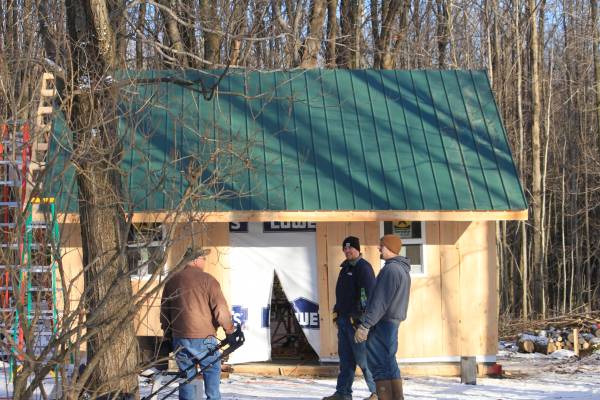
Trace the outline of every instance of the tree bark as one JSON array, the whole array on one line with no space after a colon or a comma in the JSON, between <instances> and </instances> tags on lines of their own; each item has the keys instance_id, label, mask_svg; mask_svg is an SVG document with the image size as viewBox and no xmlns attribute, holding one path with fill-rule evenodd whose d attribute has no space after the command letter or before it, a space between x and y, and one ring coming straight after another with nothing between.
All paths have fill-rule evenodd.
<instances>
[{"instance_id":1,"label":"tree bark","mask_svg":"<svg viewBox=\"0 0 600 400\"><path fill-rule=\"evenodd\" d=\"M315 68L317 64L317 59L321 45L323 33L323 27L325 12L325 0L311 0L309 19L308 34L305 40L300 65L301 68Z\"/></svg>"},{"instance_id":2,"label":"tree bark","mask_svg":"<svg viewBox=\"0 0 600 400\"><path fill-rule=\"evenodd\" d=\"M118 163L120 157L116 121L116 94L112 93L110 77L117 63L115 50L116 38L110 20L106 0L67 0L67 24L69 44L72 55L73 81L77 87L70 89L73 94L68 124L74 135L76 176L79 189L79 207L83 254L85 291L83 297L86 308L86 329L91 335L87 343L87 367L81 377L92 396L107 394L111 397L119 393L136 393L138 385L137 374L138 351L133 319L125 313L130 309L133 299L126 257L121 247L125 245L123 201Z\"/></svg>"},{"instance_id":3,"label":"tree bark","mask_svg":"<svg viewBox=\"0 0 600 400\"><path fill-rule=\"evenodd\" d=\"M393 51L392 31L394 26L394 23L398 18L401 5L406 3L407 0L403 1L399 0L392 0L388 2L382 2L380 9L377 2L371 2L371 28L374 44L375 42L374 68L385 69L392 69L395 63Z\"/></svg>"},{"instance_id":4,"label":"tree bark","mask_svg":"<svg viewBox=\"0 0 600 400\"><path fill-rule=\"evenodd\" d=\"M337 20L337 14L338 0L327 0L327 34L326 57L326 66L329 68L335 68L336 64L336 46L338 25Z\"/></svg>"},{"instance_id":5,"label":"tree bark","mask_svg":"<svg viewBox=\"0 0 600 400\"><path fill-rule=\"evenodd\" d=\"M186 49L183 40L179 25L175 16L177 13L176 2L172 0L162 0L162 5L169 10L161 9L161 13L165 21L166 31L173 54L172 53L173 61L166 61L172 67L189 67L188 59L185 53Z\"/></svg>"},{"instance_id":6,"label":"tree bark","mask_svg":"<svg viewBox=\"0 0 600 400\"><path fill-rule=\"evenodd\" d=\"M341 0L340 21L341 37L337 51L338 59L337 63L339 67L348 68L360 68L360 30L361 26L360 19L362 9L360 0Z\"/></svg>"},{"instance_id":7,"label":"tree bark","mask_svg":"<svg viewBox=\"0 0 600 400\"><path fill-rule=\"evenodd\" d=\"M214 2L207 0L202 0L200 6L201 24L204 36L204 57L205 63L204 68L214 68L220 61L220 36L217 32L220 30L220 26L217 11L217 7Z\"/></svg>"},{"instance_id":8,"label":"tree bark","mask_svg":"<svg viewBox=\"0 0 600 400\"><path fill-rule=\"evenodd\" d=\"M534 277L533 303L534 311L538 313L542 312L544 299L542 295L543 291L542 280L542 244L542 191L541 183L542 179L541 168L541 131L540 126L541 104L541 83L539 74L540 64L540 44L538 28L538 13L535 0L528 0L528 5L530 22L530 35L531 99L532 103L531 108L531 122L532 168L532 198L531 196L533 215L533 236L532 243L533 247L532 262Z\"/></svg>"},{"instance_id":9,"label":"tree bark","mask_svg":"<svg viewBox=\"0 0 600 400\"><path fill-rule=\"evenodd\" d=\"M591 20L593 32L592 33L593 44L592 48L593 54L594 76L595 106L597 137L596 136L597 146L596 156L600 155L600 51L598 47L600 46L600 32L598 28L598 15L598 0L590 0L591 12Z\"/></svg>"},{"instance_id":10,"label":"tree bark","mask_svg":"<svg viewBox=\"0 0 600 400\"><path fill-rule=\"evenodd\" d=\"M451 25L451 15L450 8L452 3L447 0L436 0L437 41L438 47L438 66L441 70L446 68L446 61L447 49L449 41Z\"/></svg>"},{"instance_id":11,"label":"tree bark","mask_svg":"<svg viewBox=\"0 0 600 400\"><path fill-rule=\"evenodd\" d=\"M138 20L136 26L136 37L139 39L135 41L136 69L140 70L144 68L144 56L143 52L144 48L143 45L144 41L137 35L143 35L145 28L145 23L147 7L147 2L141 2L139 8Z\"/></svg>"}]
</instances>

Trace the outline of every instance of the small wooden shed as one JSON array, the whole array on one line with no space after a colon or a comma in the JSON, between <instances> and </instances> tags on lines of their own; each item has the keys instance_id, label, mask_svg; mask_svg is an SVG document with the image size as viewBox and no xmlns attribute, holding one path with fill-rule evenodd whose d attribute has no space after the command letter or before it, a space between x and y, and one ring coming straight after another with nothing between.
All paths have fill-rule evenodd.
<instances>
[{"instance_id":1,"label":"small wooden shed","mask_svg":"<svg viewBox=\"0 0 600 400\"><path fill-rule=\"evenodd\" d=\"M222 76L221 71L151 72L144 75L144 83L133 83L124 90L119 129L124 142L124 184L135 223L156 228L175 223L177 241L170 248L165 266L152 266L166 270L177 262L190 241L215 249L209 256L210 271L218 278L234 307L242 269L235 265L242 258L251 259L265 239L269 248L294 247L301 241L309 267L301 279L311 280L317 291L317 316L310 327L313 348L322 362L337 360L336 329L331 318L339 266L342 261L341 242L348 234L360 237L363 255L378 271L381 266L376 245L384 232L401 235L414 268L408 318L400 327L398 357L407 372L457 374L461 356L475 356L480 364L492 364L497 360L498 320L496 246L496 220L526 220L527 205L487 75L484 71L305 70L282 72L249 72L235 69ZM81 246L76 205L76 190L68 176L50 186L64 216L61 237L62 262L75 274L81 269ZM161 336L156 298L140 313L138 331L142 336ZM68 163L70 143L57 121L54 128ZM134 287L143 284L145 270L131 275ZM253 307L233 310L250 317Z\"/></svg>"}]
</instances>

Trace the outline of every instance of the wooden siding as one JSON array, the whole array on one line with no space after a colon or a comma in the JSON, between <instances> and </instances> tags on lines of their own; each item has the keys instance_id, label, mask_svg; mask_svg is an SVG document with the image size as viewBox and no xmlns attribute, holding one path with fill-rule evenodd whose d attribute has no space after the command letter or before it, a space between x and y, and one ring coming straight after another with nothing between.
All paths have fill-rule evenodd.
<instances>
[{"instance_id":1,"label":"wooden siding","mask_svg":"<svg viewBox=\"0 0 600 400\"><path fill-rule=\"evenodd\" d=\"M478 222L426 222L426 236L425 275L413 276L408 317L400 326L398 359L421 358L435 358L466 355L496 355L498 322L497 315L497 288L495 230L495 222L482 221ZM344 258L340 245L347 235L360 237L363 255L378 273L380 265L378 246L381 234L379 222L329 222L317 224L316 243L321 326L321 357L328 360L337 357L337 331L332 321L332 309L335 302L335 288L340 265ZM206 225L178 226L173 237L176 238L167 259L167 266L172 267L178 263L193 237L195 242L213 250L208 257L208 271L220 281L226 298L230 300L228 255L229 243L228 223L211 223ZM73 278L81 269L81 245L78 225L64 224L62 236L62 252L67 278ZM139 335L162 336L159 321L159 294L140 309L136 322ZM70 289L71 307L75 307L82 293L83 281L82 275ZM135 291L143 281L134 280L132 284Z\"/></svg>"}]
</instances>

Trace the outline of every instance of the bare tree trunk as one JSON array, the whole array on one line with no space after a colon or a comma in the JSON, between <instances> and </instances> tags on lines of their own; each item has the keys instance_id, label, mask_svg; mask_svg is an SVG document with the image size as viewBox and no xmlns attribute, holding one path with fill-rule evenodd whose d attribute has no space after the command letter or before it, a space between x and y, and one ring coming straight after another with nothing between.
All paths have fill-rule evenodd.
<instances>
[{"instance_id":1,"label":"bare tree trunk","mask_svg":"<svg viewBox=\"0 0 600 400\"><path fill-rule=\"evenodd\" d=\"M598 27L598 19L597 14L598 4L597 0L590 0L591 10L592 35L593 43L592 49L593 53L594 75L595 101L595 106L597 129L597 145L598 147L596 155L600 154L600 51L598 47L600 46L600 33Z\"/></svg>"},{"instance_id":2,"label":"bare tree trunk","mask_svg":"<svg viewBox=\"0 0 600 400\"><path fill-rule=\"evenodd\" d=\"M239 65L241 56L241 51L242 41L237 37L241 32L245 32L247 29L247 21L246 14L248 6L248 0L243 1L233 1L231 7L233 7L232 18L232 33L234 37L231 39L228 64L231 65Z\"/></svg>"},{"instance_id":3,"label":"bare tree trunk","mask_svg":"<svg viewBox=\"0 0 600 400\"><path fill-rule=\"evenodd\" d=\"M202 0L200 7L200 13L202 24L202 28L204 31L204 52L205 68L209 68L213 67L221 61L221 40L220 36L217 32L221 29L217 13L218 7L214 2L207 0Z\"/></svg>"},{"instance_id":4,"label":"bare tree trunk","mask_svg":"<svg viewBox=\"0 0 600 400\"><path fill-rule=\"evenodd\" d=\"M328 68L335 68L336 64L336 46L338 25L337 22L337 14L338 0L327 0L327 34L326 57L326 64Z\"/></svg>"},{"instance_id":5,"label":"bare tree trunk","mask_svg":"<svg viewBox=\"0 0 600 400\"><path fill-rule=\"evenodd\" d=\"M67 22L69 43L73 59L73 80L80 90L73 90L69 124L74 136L77 155L75 161L79 191L80 221L82 240L85 284L84 299L87 311L86 328L91 335L87 343L88 363L82 379L87 381L87 389L94 395L125 393L136 393L138 388L137 371L138 354L133 318L125 318L124 312L130 309L133 299L125 252L121 249L125 243L120 174L118 168L119 152L116 119L116 100L107 78L116 66L116 37L110 21L108 4L102 0L67 0Z\"/></svg>"},{"instance_id":6,"label":"bare tree trunk","mask_svg":"<svg viewBox=\"0 0 600 400\"><path fill-rule=\"evenodd\" d=\"M382 2L380 9L377 2L371 2L371 30L375 46L374 61L374 67L381 69L392 69L394 66L393 41L392 35L394 24L397 19L402 4L402 0L394 0L387 2Z\"/></svg>"},{"instance_id":7,"label":"bare tree trunk","mask_svg":"<svg viewBox=\"0 0 600 400\"><path fill-rule=\"evenodd\" d=\"M441 70L446 68L446 57L448 44L449 42L451 26L451 14L450 10L451 4L451 0L436 0L436 10L437 32L438 56L438 66Z\"/></svg>"},{"instance_id":8,"label":"bare tree trunk","mask_svg":"<svg viewBox=\"0 0 600 400\"><path fill-rule=\"evenodd\" d=\"M173 0L161 0L161 2L165 8L161 8L161 12L165 21L166 30L172 50L174 54L172 55L173 61L170 61L171 67L187 67L189 66L187 57L185 53L185 48L179 25L176 18L177 10L175 6L177 2Z\"/></svg>"},{"instance_id":9,"label":"bare tree trunk","mask_svg":"<svg viewBox=\"0 0 600 400\"><path fill-rule=\"evenodd\" d=\"M338 59L337 63L339 67L348 68L360 68L360 50L362 3L360 0L341 0L340 21L341 33L342 37L339 41L339 46L337 51Z\"/></svg>"},{"instance_id":10,"label":"bare tree trunk","mask_svg":"<svg viewBox=\"0 0 600 400\"><path fill-rule=\"evenodd\" d=\"M516 101L517 103L517 127L519 134L519 164L521 176L521 184L526 187L524 175L525 161L525 151L524 146L525 142L524 131L523 96L522 90L523 80L523 75L520 28L520 12L521 8L520 1L517 0L516 5L517 12L514 13L516 20L514 26L517 49L516 53L517 75L516 83L517 95ZM520 222L521 241L520 246L520 266L522 286L522 316L523 320L529 319L529 272L528 253L527 228L525 222Z\"/></svg>"},{"instance_id":11,"label":"bare tree trunk","mask_svg":"<svg viewBox=\"0 0 600 400\"><path fill-rule=\"evenodd\" d=\"M139 10L138 20L136 26L136 35L143 35L145 28L145 23L147 7L147 3L145 1L140 3ZM144 41L139 39L135 41L136 66L140 71L144 66L144 56L143 51L144 47L143 45Z\"/></svg>"},{"instance_id":12,"label":"bare tree trunk","mask_svg":"<svg viewBox=\"0 0 600 400\"><path fill-rule=\"evenodd\" d=\"M587 163L584 162L584 186L585 184L584 197L585 210L584 214L585 236L585 242L586 260L585 264L586 268L586 282L585 291L587 295L586 302L586 310L588 314L592 311L592 303L593 299L592 294L592 266L591 264L592 260L591 249L592 245L590 235L590 224L589 213L590 215L589 192L588 181L589 179Z\"/></svg>"},{"instance_id":13,"label":"bare tree trunk","mask_svg":"<svg viewBox=\"0 0 600 400\"><path fill-rule=\"evenodd\" d=\"M325 14L325 0L311 0L309 19L308 33L303 47L300 65L301 68L314 68L317 64L317 59L321 45L323 33L323 26Z\"/></svg>"},{"instance_id":14,"label":"bare tree trunk","mask_svg":"<svg viewBox=\"0 0 600 400\"><path fill-rule=\"evenodd\" d=\"M531 132L532 154L532 186L533 234L533 249L532 259L533 269L535 277L534 281L533 299L534 311L538 313L542 312L544 300L543 296L542 275L545 271L542 271L542 204L541 182L542 180L541 167L540 119L541 105L541 82L539 74L540 62L540 44L538 28L538 13L535 0L528 0L530 32L531 97L532 101L531 112Z\"/></svg>"},{"instance_id":15,"label":"bare tree trunk","mask_svg":"<svg viewBox=\"0 0 600 400\"><path fill-rule=\"evenodd\" d=\"M563 279L563 285L562 289L563 293L562 298L562 314L566 313L567 295L568 291L567 280L567 265L565 231L566 231L565 222L565 201L566 203L565 194L566 190L565 185L565 169L563 166L563 171L561 183L561 196L562 194L561 203L561 235L562 253L563 273L562 271ZM566 149L563 153L563 161L566 156Z\"/></svg>"}]
</instances>

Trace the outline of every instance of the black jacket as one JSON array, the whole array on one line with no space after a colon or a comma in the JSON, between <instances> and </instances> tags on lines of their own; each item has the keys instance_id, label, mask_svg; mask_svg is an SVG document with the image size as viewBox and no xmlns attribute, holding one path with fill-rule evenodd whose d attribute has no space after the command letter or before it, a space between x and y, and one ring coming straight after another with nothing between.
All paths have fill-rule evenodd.
<instances>
[{"instance_id":1,"label":"black jacket","mask_svg":"<svg viewBox=\"0 0 600 400\"><path fill-rule=\"evenodd\" d=\"M339 316L356 317L360 317L363 313L366 307L366 302L370 297L375 284L375 277L373 269L370 263L360 256L354 266L347 260L342 263L336 286L336 303L333 310ZM362 288L366 296L361 305L361 290Z\"/></svg>"}]
</instances>

